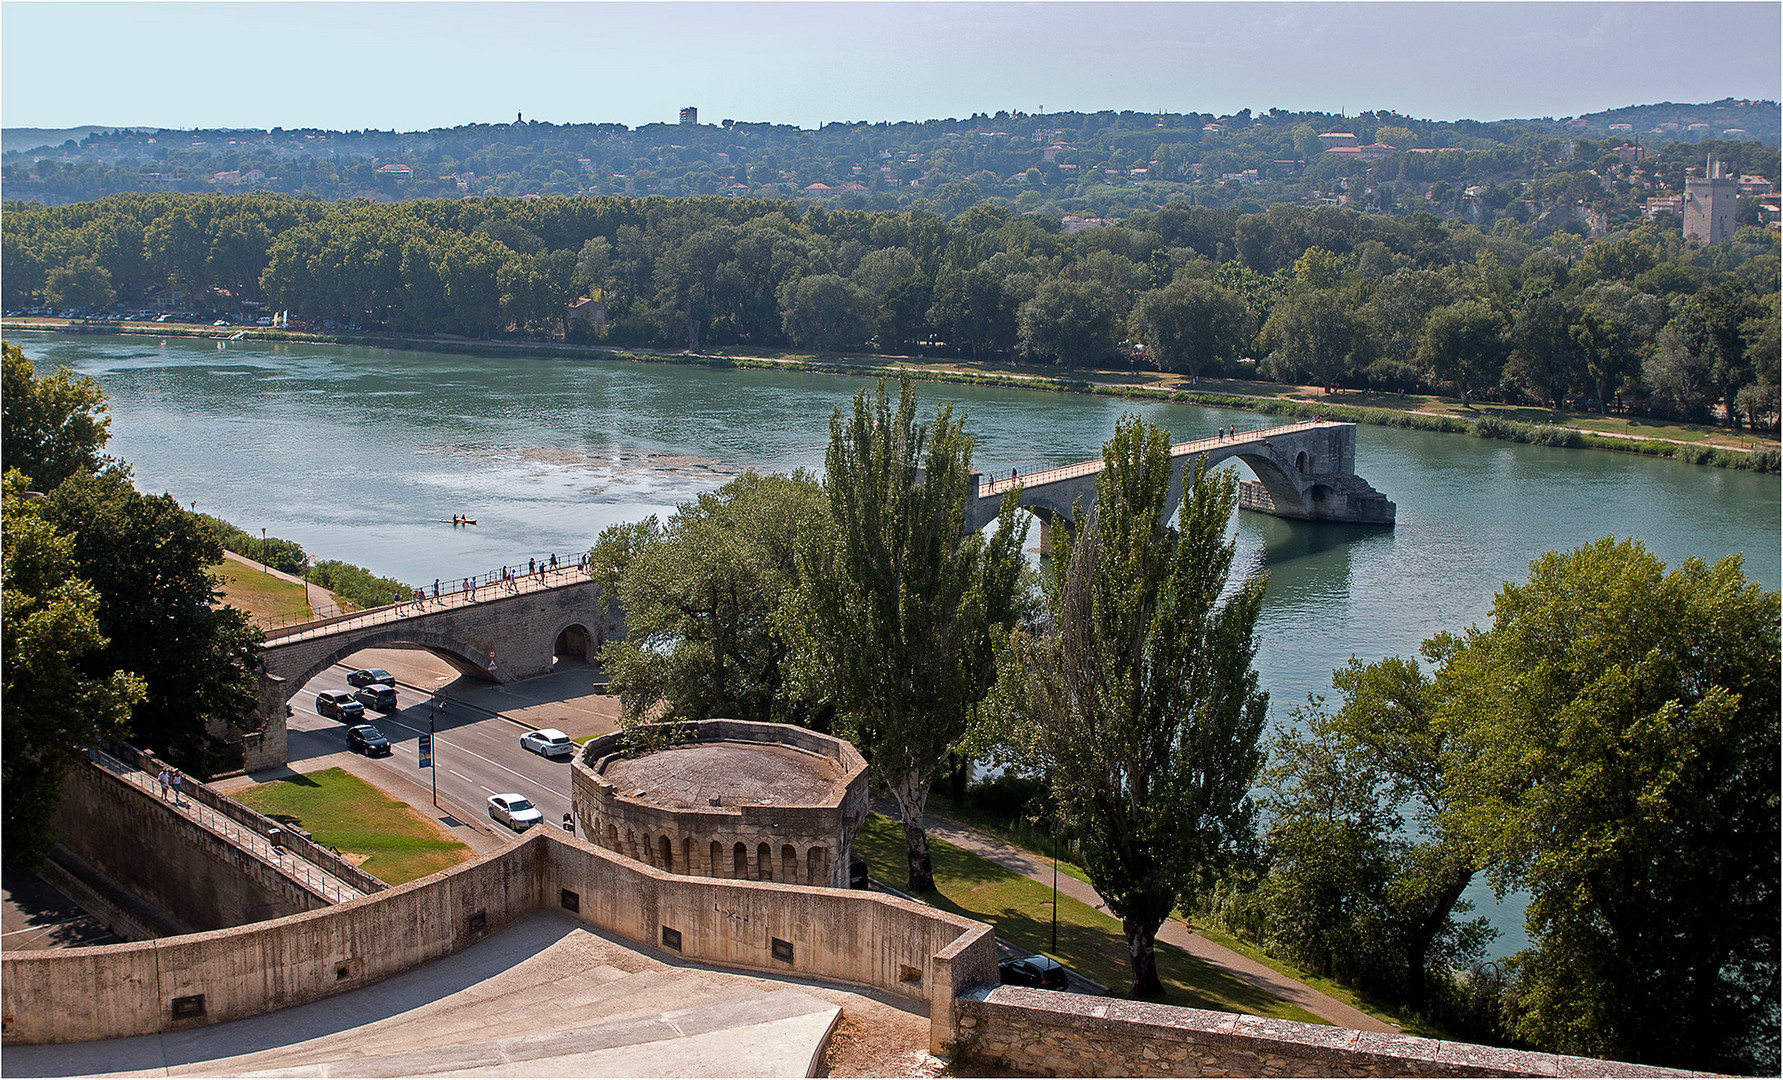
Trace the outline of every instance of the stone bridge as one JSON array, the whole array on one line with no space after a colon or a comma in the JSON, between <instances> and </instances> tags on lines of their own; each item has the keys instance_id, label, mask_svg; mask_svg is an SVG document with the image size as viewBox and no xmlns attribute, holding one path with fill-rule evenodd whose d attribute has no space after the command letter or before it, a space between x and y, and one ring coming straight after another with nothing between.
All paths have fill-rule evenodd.
<instances>
[{"instance_id":1,"label":"stone bridge","mask_svg":"<svg viewBox=\"0 0 1783 1080\"><path fill-rule=\"evenodd\" d=\"M243 769L254 771L285 763L285 703L314 677L350 655L367 648L409 644L426 648L465 674L499 683L550 673L558 657L591 661L608 639L623 635L623 617L585 570L568 565L429 598L268 630L261 653L261 699L244 740Z\"/></svg>"},{"instance_id":2,"label":"stone bridge","mask_svg":"<svg viewBox=\"0 0 1783 1080\"><path fill-rule=\"evenodd\" d=\"M1240 505L1244 508L1303 520L1393 525L1396 506L1354 472L1355 424L1316 420L1190 441L1172 446L1173 482L1165 514L1174 515L1182 493L1182 477L1195 458L1205 459L1210 469L1234 457L1249 467L1258 480L1240 484ZM975 497L967 506L967 528L979 530L995 520L1004 494L1014 488L1018 493L1018 503L1041 519L1043 535L1055 518L1068 524L1077 505L1087 512L1095 503L1097 478L1105 463L1101 458L1021 476L983 480L974 474Z\"/></svg>"}]
</instances>

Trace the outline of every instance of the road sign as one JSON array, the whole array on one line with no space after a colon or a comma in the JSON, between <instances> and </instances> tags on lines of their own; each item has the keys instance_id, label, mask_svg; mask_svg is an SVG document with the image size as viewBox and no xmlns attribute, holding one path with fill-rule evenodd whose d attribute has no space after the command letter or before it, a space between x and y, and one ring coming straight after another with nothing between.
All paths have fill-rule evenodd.
<instances>
[{"instance_id":1,"label":"road sign","mask_svg":"<svg viewBox=\"0 0 1783 1080\"><path fill-rule=\"evenodd\" d=\"M418 741L418 768L429 768L432 764L432 733L420 733Z\"/></svg>"}]
</instances>

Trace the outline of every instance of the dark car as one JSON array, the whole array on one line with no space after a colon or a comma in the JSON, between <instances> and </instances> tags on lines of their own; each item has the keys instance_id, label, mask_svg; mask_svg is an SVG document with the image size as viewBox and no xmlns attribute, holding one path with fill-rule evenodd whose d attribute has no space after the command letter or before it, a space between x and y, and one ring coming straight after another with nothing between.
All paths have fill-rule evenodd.
<instances>
[{"instance_id":1,"label":"dark car","mask_svg":"<svg viewBox=\"0 0 1783 1080\"><path fill-rule=\"evenodd\" d=\"M350 686L357 687L363 687L374 684L394 684L394 677L389 673L382 669L373 668L356 670L348 674L347 679Z\"/></svg>"},{"instance_id":2,"label":"dark car","mask_svg":"<svg viewBox=\"0 0 1783 1080\"><path fill-rule=\"evenodd\" d=\"M317 696L315 705L318 715L342 721L357 722L364 717L365 707L348 691L329 690L320 692Z\"/></svg>"},{"instance_id":3,"label":"dark car","mask_svg":"<svg viewBox=\"0 0 1783 1080\"><path fill-rule=\"evenodd\" d=\"M998 962L999 979L1003 984L1065 991L1069 982L1067 970L1057 962L1047 957L1036 954L1027 956L1006 958Z\"/></svg>"},{"instance_id":4,"label":"dark car","mask_svg":"<svg viewBox=\"0 0 1783 1080\"><path fill-rule=\"evenodd\" d=\"M373 684L361 688L353 692L353 697L365 707L385 712L394 712L398 707L396 689L390 684Z\"/></svg>"},{"instance_id":5,"label":"dark car","mask_svg":"<svg viewBox=\"0 0 1783 1080\"><path fill-rule=\"evenodd\" d=\"M358 725L347 730L347 746L349 750L361 753L368 757L387 756L392 753L390 742L374 725Z\"/></svg>"},{"instance_id":6,"label":"dark car","mask_svg":"<svg viewBox=\"0 0 1783 1080\"><path fill-rule=\"evenodd\" d=\"M868 863L858 855L851 855L849 861L849 887L853 889L868 889L872 886Z\"/></svg>"}]
</instances>

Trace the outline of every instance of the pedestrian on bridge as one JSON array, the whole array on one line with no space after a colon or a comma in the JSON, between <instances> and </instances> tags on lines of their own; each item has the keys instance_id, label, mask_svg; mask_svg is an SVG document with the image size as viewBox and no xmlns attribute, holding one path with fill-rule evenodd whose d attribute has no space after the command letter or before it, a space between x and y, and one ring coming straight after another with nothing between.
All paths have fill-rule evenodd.
<instances>
[{"instance_id":1,"label":"pedestrian on bridge","mask_svg":"<svg viewBox=\"0 0 1783 1080\"><path fill-rule=\"evenodd\" d=\"M161 790L161 797L165 800L168 798L171 780L171 774L165 766L160 772L157 779Z\"/></svg>"},{"instance_id":2,"label":"pedestrian on bridge","mask_svg":"<svg viewBox=\"0 0 1783 1080\"><path fill-rule=\"evenodd\" d=\"M433 598L438 601L440 594L440 580L436 578L433 587Z\"/></svg>"},{"instance_id":3,"label":"pedestrian on bridge","mask_svg":"<svg viewBox=\"0 0 1783 1080\"><path fill-rule=\"evenodd\" d=\"M183 773L176 769L172 771L170 781L172 789L173 798L176 803L181 803Z\"/></svg>"},{"instance_id":4,"label":"pedestrian on bridge","mask_svg":"<svg viewBox=\"0 0 1783 1080\"><path fill-rule=\"evenodd\" d=\"M536 570L535 560L533 558L529 558L529 569L528 571L530 577Z\"/></svg>"}]
</instances>

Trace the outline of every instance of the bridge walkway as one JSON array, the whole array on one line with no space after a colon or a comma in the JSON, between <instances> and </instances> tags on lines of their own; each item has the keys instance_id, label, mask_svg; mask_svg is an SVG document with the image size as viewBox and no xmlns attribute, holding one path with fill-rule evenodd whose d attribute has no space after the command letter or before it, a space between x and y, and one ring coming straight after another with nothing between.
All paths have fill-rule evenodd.
<instances>
[{"instance_id":1,"label":"bridge walkway","mask_svg":"<svg viewBox=\"0 0 1783 1080\"><path fill-rule=\"evenodd\" d=\"M1170 449L1172 460L1225 447L1239 446L1249 443L1265 443L1271 439L1318 428L1340 426L1337 422L1313 420L1261 429L1250 430L1174 444ZM1077 463L1012 477L994 478L980 483L979 494L980 499L1000 498L1007 491L1024 487L1039 486L1099 473L1106 466L1103 459L1097 458Z\"/></svg>"},{"instance_id":2,"label":"bridge walkway","mask_svg":"<svg viewBox=\"0 0 1783 1080\"><path fill-rule=\"evenodd\" d=\"M588 581L592 572L578 564L564 564L554 568L543 566L531 573L516 571L509 580L498 579L466 589L462 581L441 582L438 597L427 591L421 600L410 600L333 617L317 619L266 629L264 642L266 646L286 645L349 631L396 623L418 616L474 606L530 593L543 592Z\"/></svg>"},{"instance_id":3,"label":"bridge walkway","mask_svg":"<svg viewBox=\"0 0 1783 1080\"><path fill-rule=\"evenodd\" d=\"M162 799L157 776L95 748L89 748L88 759L125 782L146 793L236 848L275 868L330 904L337 904L363 897L368 893L303 857L301 853L273 843L264 833L229 817L201 800L196 790ZM198 781L186 776L183 783L197 787Z\"/></svg>"}]
</instances>

